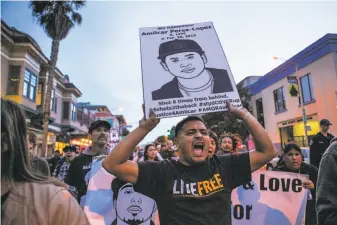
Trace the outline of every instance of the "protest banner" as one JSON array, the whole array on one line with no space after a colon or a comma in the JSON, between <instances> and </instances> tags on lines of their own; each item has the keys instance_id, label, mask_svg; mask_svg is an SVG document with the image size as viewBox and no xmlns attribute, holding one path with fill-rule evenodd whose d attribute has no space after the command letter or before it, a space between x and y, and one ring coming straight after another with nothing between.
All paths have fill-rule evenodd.
<instances>
[{"instance_id":1,"label":"protest banner","mask_svg":"<svg viewBox=\"0 0 337 225\"><path fill-rule=\"evenodd\" d=\"M307 190L302 187L303 181L307 180L309 176L294 173L263 171L258 170L252 174L252 182L237 188L232 191L232 225L303 225L307 200ZM142 194L135 192L132 184L120 182L116 177L109 173L103 168L101 163L103 158L101 156L99 160L94 160L90 175L84 210L88 219L90 224L101 225L115 225L128 224L151 225L159 225L159 215L156 203L154 200Z\"/></svg>"},{"instance_id":2,"label":"protest banner","mask_svg":"<svg viewBox=\"0 0 337 225\"><path fill-rule=\"evenodd\" d=\"M186 24L187 25L140 28L140 36L143 88L143 94L145 105L146 116L148 119L149 113L149 108L153 109L158 118L192 115L227 110L225 102L227 100L231 102L236 107L242 107L241 101L230 69L227 60L212 22L204 22L206 23Z\"/></svg>"},{"instance_id":3,"label":"protest banner","mask_svg":"<svg viewBox=\"0 0 337 225\"><path fill-rule=\"evenodd\" d=\"M92 167L90 174L87 194L83 212L85 212L90 224L101 225L122 225L127 224L150 225L159 225L159 217L156 202L152 199L142 194L135 192L132 184L122 182L114 176L106 171L102 166L102 161L104 157L99 157L93 161Z\"/></svg>"},{"instance_id":4,"label":"protest banner","mask_svg":"<svg viewBox=\"0 0 337 225\"><path fill-rule=\"evenodd\" d=\"M232 191L232 225L266 225L270 224L277 225L300 225L304 224L308 190L303 188L302 185L303 181L307 180L309 176L300 174L283 172L263 171L259 170L252 174L252 182L237 188Z\"/></svg>"}]
</instances>

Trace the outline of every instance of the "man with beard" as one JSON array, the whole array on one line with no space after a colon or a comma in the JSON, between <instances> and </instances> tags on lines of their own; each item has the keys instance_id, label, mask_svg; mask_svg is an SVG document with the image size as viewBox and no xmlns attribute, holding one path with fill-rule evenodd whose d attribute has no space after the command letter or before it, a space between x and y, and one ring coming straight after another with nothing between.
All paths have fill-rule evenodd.
<instances>
[{"instance_id":1,"label":"man with beard","mask_svg":"<svg viewBox=\"0 0 337 225\"><path fill-rule=\"evenodd\" d=\"M107 149L106 149L109 137L109 131L111 127L110 123L106 121L102 120L97 120L91 124L89 130L89 134L92 142L92 146L87 149L75 158L70 167L65 182L70 186L69 189L70 192L77 197L78 202L81 203L81 197L86 195L87 189L87 184L85 178L88 172L90 171L93 158L97 156L106 154Z\"/></svg>"},{"instance_id":2,"label":"man with beard","mask_svg":"<svg viewBox=\"0 0 337 225\"><path fill-rule=\"evenodd\" d=\"M157 210L156 204L154 200L146 196L136 192L135 191L132 184L124 182L118 179L114 179L111 184L111 188L113 193L113 203L116 213L116 218L111 225L154 225L153 218Z\"/></svg>"},{"instance_id":3,"label":"man with beard","mask_svg":"<svg viewBox=\"0 0 337 225\"><path fill-rule=\"evenodd\" d=\"M231 153L235 153L236 151L236 141L232 134L226 133L228 134L223 134L220 138L220 148L217 152L216 154L218 155L222 155Z\"/></svg>"},{"instance_id":4,"label":"man with beard","mask_svg":"<svg viewBox=\"0 0 337 225\"><path fill-rule=\"evenodd\" d=\"M103 161L102 165L105 169L125 182L135 184L135 191L148 196L156 201L159 211L161 225L175 224L180 225L205 225L231 225L231 191L236 188L251 181L251 173L257 170L274 158L277 152L268 134L261 125L247 110L234 107L227 101L229 113L241 119L247 126L253 136L256 147L255 151L238 154L228 154L221 156L214 155L210 160L208 154L210 142L208 131L202 119L196 116L189 116L178 123L175 132L175 141L179 154L179 160L154 162L148 161L137 163L127 160L134 147L160 122L155 116L155 113L150 109L150 119L140 121L139 127L134 130L121 142L115 148Z\"/></svg>"},{"instance_id":5,"label":"man with beard","mask_svg":"<svg viewBox=\"0 0 337 225\"><path fill-rule=\"evenodd\" d=\"M69 145L63 148L64 156L63 158L58 161L52 175L53 176L59 180L63 182L64 182L65 179L68 173L69 168L72 162L76 156L76 147L71 145Z\"/></svg>"}]
</instances>

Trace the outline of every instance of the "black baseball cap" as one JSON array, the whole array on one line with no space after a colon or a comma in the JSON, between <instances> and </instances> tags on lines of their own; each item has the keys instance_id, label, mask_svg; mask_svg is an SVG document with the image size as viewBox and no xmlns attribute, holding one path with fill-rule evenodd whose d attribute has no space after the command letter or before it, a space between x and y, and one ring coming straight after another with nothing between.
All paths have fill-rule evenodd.
<instances>
[{"instance_id":1,"label":"black baseball cap","mask_svg":"<svg viewBox=\"0 0 337 225\"><path fill-rule=\"evenodd\" d=\"M76 152L76 147L72 145L68 145L63 148L63 152L69 152L67 151L72 152Z\"/></svg>"},{"instance_id":2,"label":"black baseball cap","mask_svg":"<svg viewBox=\"0 0 337 225\"><path fill-rule=\"evenodd\" d=\"M327 126L332 125L329 120L325 119L323 119L320 121L320 125L324 125Z\"/></svg>"},{"instance_id":3,"label":"black baseball cap","mask_svg":"<svg viewBox=\"0 0 337 225\"><path fill-rule=\"evenodd\" d=\"M97 120L93 122L90 126L89 130L89 134L91 134L93 130L99 127L104 127L108 129L112 128L111 127L110 123L104 120Z\"/></svg>"},{"instance_id":4,"label":"black baseball cap","mask_svg":"<svg viewBox=\"0 0 337 225\"><path fill-rule=\"evenodd\" d=\"M165 42L160 44L159 49L159 54L158 59L163 59L169 55L170 55L183 52L196 52L200 54L204 53L204 52L197 42L193 41L195 40L185 39L176 39L171 41Z\"/></svg>"}]
</instances>

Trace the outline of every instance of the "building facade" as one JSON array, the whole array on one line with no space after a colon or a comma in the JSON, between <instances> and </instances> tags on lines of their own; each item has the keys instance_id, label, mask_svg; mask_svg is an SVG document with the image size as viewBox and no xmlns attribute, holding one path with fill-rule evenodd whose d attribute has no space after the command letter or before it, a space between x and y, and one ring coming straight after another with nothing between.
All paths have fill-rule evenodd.
<instances>
[{"instance_id":1,"label":"building facade","mask_svg":"<svg viewBox=\"0 0 337 225\"><path fill-rule=\"evenodd\" d=\"M1 23L1 98L12 100L19 104L26 111L28 128L36 133L38 137L38 149L41 148L43 131L42 127L43 121L44 100L46 83L48 78L47 67L49 60L42 52L38 44L29 35L10 27L3 21ZM77 100L82 94L78 88L73 83L69 82L69 77L65 75L58 69L56 69L53 85L51 104L51 113L49 121L48 145L49 151L56 149L61 150L67 144L72 133L87 133L89 121L83 124L77 119Z\"/></svg>"},{"instance_id":2,"label":"building facade","mask_svg":"<svg viewBox=\"0 0 337 225\"><path fill-rule=\"evenodd\" d=\"M327 34L258 80L253 84L249 86L252 95L251 102L253 113L260 123L265 127L273 142L278 149L282 148L290 137L299 145L303 147L307 146L312 137L319 132L320 128L319 123L320 119L329 119L332 124L330 132L337 135L337 34ZM290 80L296 77L297 85L290 85ZM305 129L304 120L307 119L306 126L308 140L305 140ZM304 109L306 117L303 117L303 109Z\"/></svg>"}]
</instances>

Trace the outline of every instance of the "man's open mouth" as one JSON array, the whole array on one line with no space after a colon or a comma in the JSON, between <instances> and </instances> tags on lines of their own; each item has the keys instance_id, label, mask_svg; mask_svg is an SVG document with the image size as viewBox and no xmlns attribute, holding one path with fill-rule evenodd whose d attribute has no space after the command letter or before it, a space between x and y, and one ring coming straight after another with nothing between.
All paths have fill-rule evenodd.
<instances>
[{"instance_id":1,"label":"man's open mouth","mask_svg":"<svg viewBox=\"0 0 337 225\"><path fill-rule=\"evenodd\" d=\"M196 69L194 68L183 68L185 69L181 70L181 72L187 73L191 73Z\"/></svg>"},{"instance_id":2,"label":"man's open mouth","mask_svg":"<svg viewBox=\"0 0 337 225\"><path fill-rule=\"evenodd\" d=\"M193 144L193 148L192 150L195 155L202 155L204 150L204 143L202 142L196 142Z\"/></svg>"},{"instance_id":3,"label":"man's open mouth","mask_svg":"<svg viewBox=\"0 0 337 225\"><path fill-rule=\"evenodd\" d=\"M135 205L133 205L129 207L128 206L127 211L133 214L137 214L141 212L142 210L139 206Z\"/></svg>"}]
</instances>

